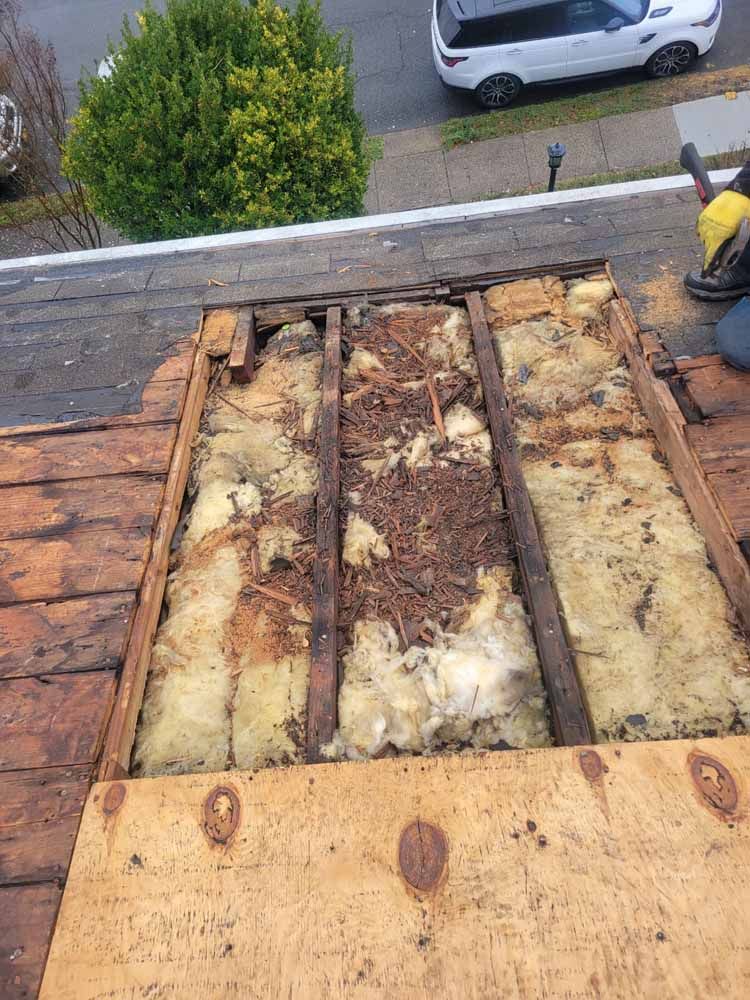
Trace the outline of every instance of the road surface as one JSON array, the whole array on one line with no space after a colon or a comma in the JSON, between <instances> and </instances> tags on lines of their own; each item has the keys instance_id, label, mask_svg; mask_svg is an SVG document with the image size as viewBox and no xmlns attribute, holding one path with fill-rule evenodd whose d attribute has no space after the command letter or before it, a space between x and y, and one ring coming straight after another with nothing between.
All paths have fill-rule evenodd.
<instances>
[{"instance_id":1,"label":"road surface","mask_svg":"<svg viewBox=\"0 0 750 1000\"><path fill-rule=\"evenodd\" d=\"M431 0L323 0L324 14L330 26L349 29L354 40L358 103L370 132L380 133L438 123L452 116L476 113L477 109L469 98L446 92L437 79L432 63L429 29ZM140 4L121 0L24 0L25 15L42 36L54 44L66 89L74 96L82 65L94 69L105 53L107 36L117 39L123 14L132 14ZM724 68L746 62L750 57L750 19L747 15L747 0L724 0L725 12L721 31L714 50L701 64L705 67Z\"/></svg>"}]
</instances>

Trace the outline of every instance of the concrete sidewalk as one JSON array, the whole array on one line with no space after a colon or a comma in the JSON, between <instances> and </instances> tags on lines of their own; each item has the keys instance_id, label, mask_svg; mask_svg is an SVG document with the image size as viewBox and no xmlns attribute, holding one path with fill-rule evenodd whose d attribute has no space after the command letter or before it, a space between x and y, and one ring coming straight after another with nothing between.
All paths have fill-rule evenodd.
<instances>
[{"instance_id":1,"label":"concrete sidewalk","mask_svg":"<svg viewBox=\"0 0 750 1000\"><path fill-rule=\"evenodd\" d=\"M421 128L384 135L384 157L373 165L366 202L368 215L486 199L544 184L548 178L547 145L557 141L565 143L568 150L559 179L584 177L605 172L657 165L678 160L683 143L693 141L703 156L750 146L750 90L731 100L722 95L660 109L604 118L591 122L466 144L447 151L442 148L439 127Z\"/></svg>"}]
</instances>

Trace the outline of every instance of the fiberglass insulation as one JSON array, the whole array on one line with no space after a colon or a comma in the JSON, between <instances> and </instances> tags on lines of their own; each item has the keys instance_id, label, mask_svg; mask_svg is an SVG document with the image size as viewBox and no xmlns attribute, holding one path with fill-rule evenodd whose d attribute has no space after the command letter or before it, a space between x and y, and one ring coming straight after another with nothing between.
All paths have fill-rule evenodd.
<instances>
[{"instance_id":1,"label":"fiberglass insulation","mask_svg":"<svg viewBox=\"0 0 750 1000\"><path fill-rule=\"evenodd\" d=\"M229 385L209 398L191 471L193 502L168 581L165 600L167 612L155 639L134 754L135 771L143 775L220 770L233 766L246 768L299 760L309 673L309 608L300 605L290 608L290 625L278 625L279 604L270 599L264 612L252 583L264 583L273 566L301 558L308 550L293 525L283 523L283 511L317 491L317 458L303 443L314 440L318 418L322 361L320 340L314 325L308 322L288 327L269 342L253 382L246 386Z\"/></svg>"},{"instance_id":2,"label":"fiberglass insulation","mask_svg":"<svg viewBox=\"0 0 750 1000\"><path fill-rule=\"evenodd\" d=\"M351 624L348 644L342 652L343 677L338 700L338 730L327 752L330 757L358 759L394 752L428 753L465 747L482 748L495 746L534 747L550 744L546 702L535 645L521 599L513 592L511 567L482 564L481 552L476 555L474 594L448 622L432 622L432 645L413 643L404 648L392 623L381 618L361 617ZM473 409L456 402L444 411L445 443L430 421L403 443L386 437L376 458L360 458L359 463L374 479L391 474L400 461L412 476L425 468L449 470L473 465L488 467L491 462L491 439L485 420L470 327L465 309L446 307L392 306L369 312L379 320L435 317L423 340L413 339L410 346L428 360L436 385L458 372L474 386ZM349 509L343 548L344 567L368 566L389 591L397 567L385 538L357 512L362 496L354 492L342 497ZM346 374L352 380L368 367L383 371L383 363L368 350L356 348ZM502 500L499 490L478 514L502 516ZM424 391L424 378L403 384ZM434 552L434 542L417 542L423 551ZM349 321L355 329L360 317L350 310ZM425 509L423 525L430 512Z\"/></svg>"},{"instance_id":3,"label":"fiberglass insulation","mask_svg":"<svg viewBox=\"0 0 750 1000\"><path fill-rule=\"evenodd\" d=\"M732 609L720 581L709 566L705 544L666 466L632 389L630 373L606 335L604 317L612 289L604 278L563 283L554 277L494 287L485 297L513 408L524 473L534 507L597 740L679 738L744 729L750 721L750 667L746 645L732 626Z\"/></svg>"}]
</instances>

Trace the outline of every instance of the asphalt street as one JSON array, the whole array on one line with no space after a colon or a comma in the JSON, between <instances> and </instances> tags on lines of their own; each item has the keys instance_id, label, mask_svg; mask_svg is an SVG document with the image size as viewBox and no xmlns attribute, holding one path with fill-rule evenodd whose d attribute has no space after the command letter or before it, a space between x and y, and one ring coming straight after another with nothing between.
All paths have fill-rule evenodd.
<instances>
[{"instance_id":1,"label":"asphalt street","mask_svg":"<svg viewBox=\"0 0 750 1000\"><path fill-rule=\"evenodd\" d=\"M349 29L354 42L358 105L372 134L438 123L452 116L477 113L471 98L445 91L437 78L432 63L429 28L431 6L429 0L323 0L323 10L330 27ZM54 43L63 79L73 101L82 65L94 70L104 54L108 36L117 39L123 15L135 13L140 4L121 0L24 0L25 16L43 38ZM746 62L750 57L750 19L747 15L747 0L726 0L723 24L715 48L701 64L702 68L724 68ZM571 93L571 88L593 90L602 86L601 82L555 85L554 92ZM544 88L543 96L549 96L551 88ZM611 87L613 77L604 84Z\"/></svg>"}]
</instances>

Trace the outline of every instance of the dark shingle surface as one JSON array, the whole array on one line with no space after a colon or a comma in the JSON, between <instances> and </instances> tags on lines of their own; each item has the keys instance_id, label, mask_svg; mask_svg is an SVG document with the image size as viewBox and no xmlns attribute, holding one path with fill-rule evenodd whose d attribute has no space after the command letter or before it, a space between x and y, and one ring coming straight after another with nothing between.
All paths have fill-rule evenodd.
<instances>
[{"instance_id":1,"label":"dark shingle surface","mask_svg":"<svg viewBox=\"0 0 750 1000\"><path fill-rule=\"evenodd\" d=\"M202 307L324 296L352 296L390 287L443 282L479 274L609 259L622 294L631 299L643 329L655 327L675 354L713 351L713 328L724 309L680 299L678 278L701 259L694 229L699 204L691 191L679 191L573 204L452 223L379 230L178 254L162 254L119 261L22 269L0 273L0 392L7 396L1 422L29 422L31 410L37 423L47 393L52 413L67 392L90 393L77 397L104 415L131 412L140 405L140 389L176 341L197 330ZM655 308L648 291L671 275L674 280L674 308Z\"/></svg>"}]
</instances>

